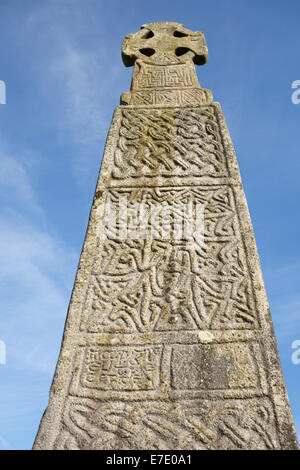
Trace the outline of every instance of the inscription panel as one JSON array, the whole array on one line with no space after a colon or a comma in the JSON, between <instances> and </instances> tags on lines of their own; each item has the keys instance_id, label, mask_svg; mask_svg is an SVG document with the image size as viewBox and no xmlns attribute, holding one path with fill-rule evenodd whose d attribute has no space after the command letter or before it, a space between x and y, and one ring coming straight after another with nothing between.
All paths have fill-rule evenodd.
<instances>
[{"instance_id":1,"label":"inscription panel","mask_svg":"<svg viewBox=\"0 0 300 470\"><path fill-rule=\"evenodd\" d=\"M158 387L159 383L160 366L162 346L111 347L109 348L93 346L86 349L82 362L82 369L80 383L82 387L104 390L126 391L147 390L153 390Z\"/></svg>"}]
</instances>

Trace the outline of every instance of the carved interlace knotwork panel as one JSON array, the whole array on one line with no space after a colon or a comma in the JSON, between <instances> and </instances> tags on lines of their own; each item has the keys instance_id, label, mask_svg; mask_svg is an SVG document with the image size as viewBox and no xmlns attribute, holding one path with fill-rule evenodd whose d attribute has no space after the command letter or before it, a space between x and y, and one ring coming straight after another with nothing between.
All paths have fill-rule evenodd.
<instances>
[{"instance_id":1,"label":"carved interlace knotwork panel","mask_svg":"<svg viewBox=\"0 0 300 470\"><path fill-rule=\"evenodd\" d=\"M118 190L111 190L109 197L118 212L118 202L121 196L126 196L130 210L131 205L143 202L149 212L154 204L168 204L179 208L188 202L204 206L204 239L201 245L195 234L192 243L184 238L166 240L155 226L156 237L142 239L128 238L124 240L112 236L99 242L82 317L82 328L90 332L112 332L180 330L191 329L250 328L257 326L257 314L242 239L240 234L233 193L229 186L201 188L169 188Z\"/></svg>"},{"instance_id":2,"label":"carved interlace knotwork panel","mask_svg":"<svg viewBox=\"0 0 300 470\"><path fill-rule=\"evenodd\" d=\"M114 157L114 167L112 174L114 178L121 179L132 177L137 178L143 176L151 177L160 176L208 176L219 177L228 175L226 156L219 128L219 124L213 107L193 108L128 109L123 108L116 150Z\"/></svg>"},{"instance_id":3,"label":"carved interlace knotwork panel","mask_svg":"<svg viewBox=\"0 0 300 470\"><path fill-rule=\"evenodd\" d=\"M247 400L193 401L182 403L166 403L158 402L126 403L118 401L111 403L103 403L87 399L73 399L68 401L65 411L62 428L55 445L55 449L103 449L110 450L117 449L121 450L148 449L157 450L180 449L193 450L210 449L214 450L223 449L246 449L269 450L278 448L274 414L270 401L264 398Z\"/></svg>"}]
</instances>

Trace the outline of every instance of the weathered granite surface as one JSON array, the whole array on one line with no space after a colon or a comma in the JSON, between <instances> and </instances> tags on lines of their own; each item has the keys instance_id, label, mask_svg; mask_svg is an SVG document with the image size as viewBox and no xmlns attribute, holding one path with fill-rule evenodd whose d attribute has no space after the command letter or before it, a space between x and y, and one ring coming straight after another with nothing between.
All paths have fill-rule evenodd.
<instances>
[{"instance_id":1,"label":"weathered granite surface","mask_svg":"<svg viewBox=\"0 0 300 470\"><path fill-rule=\"evenodd\" d=\"M176 23L154 23L143 26L139 32L125 37L122 54L125 65L134 67L131 91L123 94L112 120L68 313L60 356L51 389L49 405L43 417L34 447L40 449L295 449L298 445L283 377L251 223L236 158L220 105L213 101L211 92L200 87L193 64L205 64L207 51L203 33L190 31ZM181 208L189 204L192 220L197 206L203 209L203 238L194 233L190 238L184 234L166 237L157 227L156 237L133 237L130 231L103 236L103 205L108 202L121 220L134 218L137 204L151 210L156 206L175 207L170 226L173 231ZM127 200L127 216L120 207L120 200ZM149 221L154 226L160 223L158 219Z\"/></svg>"}]
</instances>

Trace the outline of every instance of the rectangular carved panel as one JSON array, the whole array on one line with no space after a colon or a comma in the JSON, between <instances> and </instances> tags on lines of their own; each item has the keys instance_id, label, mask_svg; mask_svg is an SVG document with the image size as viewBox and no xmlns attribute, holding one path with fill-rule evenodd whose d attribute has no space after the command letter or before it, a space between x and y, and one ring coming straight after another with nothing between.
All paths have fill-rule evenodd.
<instances>
[{"instance_id":1,"label":"rectangular carved panel","mask_svg":"<svg viewBox=\"0 0 300 470\"><path fill-rule=\"evenodd\" d=\"M122 214L119 205L120 200L125 197L128 205L128 219L126 240L118 237L119 232L113 233L108 231L106 240L99 240L82 316L81 329L91 332L112 332L155 331L234 328L243 329L251 329L257 327L259 323L244 245L236 212L235 198L231 186L220 186L121 190L111 190L106 199L116 211L116 223ZM169 207L174 212L169 217L171 227L175 212L177 222L182 223L181 231L176 232L177 238L172 237L172 231L165 236L159 221L149 218L143 239L137 231L136 238L130 236L130 230L138 228L137 221L141 204L151 213L151 207ZM188 241L184 229L188 207L190 211L191 224L194 222L197 204L203 208L204 231L203 238L197 238L200 234L196 231ZM130 227L130 213L134 221Z\"/></svg>"},{"instance_id":2,"label":"rectangular carved panel","mask_svg":"<svg viewBox=\"0 0 300 470\"><path fill-rule=\"evenodd\" d=\"M114 156L114 166L112 170L112 177L118 179L125 179L129 177L137 178L143 176L154 178L158 176L205 176L220 177L228 175L226 156L220 130L220 125L213 106L200 107L140 108L134 109L124 107L121 112L121 117L116 150ZM186 100L193 91L186 91ZM174 99L171 91L170 102ZM165 94L170 92L160 92ZM159 100L166 98L160 97Z\"/></svg>"},{"instance_id":3,"label":"rectangular carved panel","mask_svg":"<svg viewBox=\"0 0 300 470\"><path fill-rule=\"evenodd\" d=\"M206 390L227 389L244 389L259 388L259 381L256 360L251 349L251 345L246 343L226 343L228 344L198 345L178 345L173 347L172 352L171 366L172 386L176 389L202 389Z\"/></svg>"},{"instance_id":4,"label":"rectangular carved panel","mask_svg":"<svg viewBox=\"0 0 300 470\"><path fill-rule=\"evenodd\" d=\"M95 346L87 348L84 355L81 382L83 387L93 388L105 390L122 390L126 391L155 389L158 385L159 381L161 348L157 347L112 347L108 348Z\"/></svg>"}]
</instances>

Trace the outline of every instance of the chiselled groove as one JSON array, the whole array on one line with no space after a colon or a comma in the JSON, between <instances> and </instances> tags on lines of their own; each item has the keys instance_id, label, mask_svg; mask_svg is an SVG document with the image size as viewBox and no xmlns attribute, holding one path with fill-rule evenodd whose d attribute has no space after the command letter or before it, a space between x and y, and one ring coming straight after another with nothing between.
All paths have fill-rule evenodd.
<instances>
[{"instance_id":1,"label":"chiselled groove","mask_svg":"<svg viewBox=\"0 0 300 470\"><path fill-rule=\"evenodd\" d=\"M206 176L221 177L228 176L228 169L218 123L212 106L199 108L194 107L182 109L178 108L144 109L122 109L122 116L117 147L114 158L115 167L112 173L113 178L122 179L129 177L137 178L143 176L153 177L158 176Z\"/></svg>"}]
</instances>

